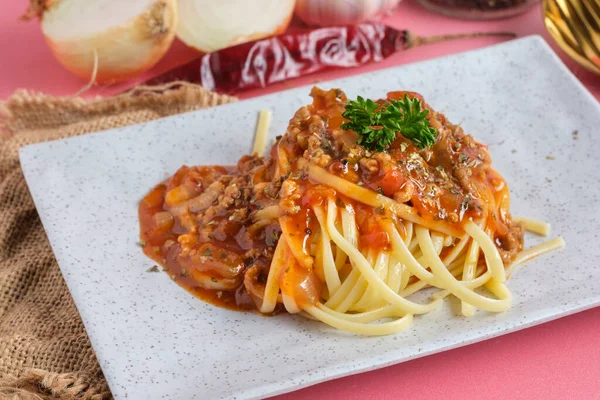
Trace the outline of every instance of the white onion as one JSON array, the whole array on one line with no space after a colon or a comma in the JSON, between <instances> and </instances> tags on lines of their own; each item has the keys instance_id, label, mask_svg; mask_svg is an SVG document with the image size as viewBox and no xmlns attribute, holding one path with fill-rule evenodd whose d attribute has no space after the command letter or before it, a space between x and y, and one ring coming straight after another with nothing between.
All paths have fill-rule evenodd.
<instances>
[{"instance_id":1,"label":"white onion","mask_svg":"<svg viewBox=\"0 0 600 400\"><path fill-rule=\"evenodd\" d=\"M167 51L174 37L177 20L176 0L57 0L46 2L47 6L41 10L33 4L40 0L32 0L32 9L36 10L41 19L42 29L47 42L58 61L75 74L85 80L90 80L96 67L95 82L104 83L123 81L151 68Z\"/></svg>"},{"instance_id":2,"label":"white onion","mask_svg":"<svg viewBox=\"0 0 600 400\"><path fill-rule=\"evenodd\" d=\"M211 52L219 49L281 33L287 28L294 10L295 0L179 0L179 12L180 20L177 30L177 37L188 45L204 52Z\"/></svg>"},{"instance_id":3,"label":"white onion","mask_svg":"<svg viewBox=\"0 0 600 400\"><path fill-rule=\"evenodd\" d=\"M399 4L400 0L297 0L296 9L296 15L309 25L319 25L323 26L356 24L367 20L371 20L379 18L392 10Z\"/></svg>"}]
</instances>

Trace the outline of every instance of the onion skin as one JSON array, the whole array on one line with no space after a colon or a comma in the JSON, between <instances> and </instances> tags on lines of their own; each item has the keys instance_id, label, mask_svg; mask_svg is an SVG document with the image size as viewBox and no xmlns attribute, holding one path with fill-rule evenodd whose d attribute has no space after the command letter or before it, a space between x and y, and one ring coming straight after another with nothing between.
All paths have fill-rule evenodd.
<instances>
[{"instance_id":1,"label":"onion skin","mask_svg":"<svg viewBox=\"0 0 600 400\"><path fill-rule=\"evenodd\" d=\"M155 65L168 50L175 36L175 30L178 19L176 0L161 0L155 2L145 11L123 25L114 27L100 33L85 37L69 40L56 41L45 34L45 38L53 54L64 67L82 79L89 81L93 75L96 53L98 58L95 83L101 84L121 82L136 76L146 71ZM52 6L61 0L48 0L40 19L44 27L44 14L52 12Z\"/></svg>"}]
</instances>

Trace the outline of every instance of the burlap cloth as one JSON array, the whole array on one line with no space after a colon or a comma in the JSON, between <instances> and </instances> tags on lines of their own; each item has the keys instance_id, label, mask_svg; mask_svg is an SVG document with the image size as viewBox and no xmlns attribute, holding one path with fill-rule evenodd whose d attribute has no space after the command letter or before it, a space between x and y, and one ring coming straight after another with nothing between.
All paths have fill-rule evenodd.
<instances>
[{"instance_id":1,"label":"burlap cloth","mask_svg":"<svg viewBox=\"0 0 600 400\"><path fill-rule=\"evenodd\" d=\"M197 86L185 84L175 86L141 87L130 93L107 99L99 99L87 102L80 98L58 98L22 90L17 92L0 107L0 136L0 399L99 399L112 398L81 320L54 257L25 182L18 158L19 147L33 143L68 137L143 122L178 113L235 101L235 98L210 93Z\"/></svg>"}]
</instances>

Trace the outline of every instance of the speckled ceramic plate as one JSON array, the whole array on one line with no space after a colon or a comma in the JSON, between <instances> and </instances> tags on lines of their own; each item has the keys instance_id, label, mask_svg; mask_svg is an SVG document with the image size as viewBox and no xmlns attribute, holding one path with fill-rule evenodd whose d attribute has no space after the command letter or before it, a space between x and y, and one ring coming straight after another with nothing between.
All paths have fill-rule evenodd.
<instances>
[{"instance_id":1,"label":"speckled ceramic plate","mask_svg":"<svg viewBox=\"0 0 600 400\"><path fill-rule=\"evenodd\" d=\"M116 399L181 399L256 398L289 391L330 379L377 368L497 336L598 305L600 301L600 250L596 228L600 222L597 146L592 141L600 125L600 106L539 37L530 37L486 49L320 84L325 87L341 87L351 96L378 97L395 88L422 92L428 102L489 146L495 166L505 176L511 188L514 214L551 221L554 235L564 235L568 249L531 262L514 274L508 284L514 295L514 306L504 314L479 313L467 320L453 314L452 302L426 316L416 317L413 328L391 336L368 338L346 334L300 317L281 316L270 318L218 309L195 298L170 280L167 274L145 272L153 264L138 247L137 203L150 188L184 164L232 164L250 148L258 110L265 108L274 110L271 136L284 133L288 121L298 107L310 101L306 87L130 127L26 147L21 151L21 162L33 196L54 251L112 391ZM527 237L527 245L537 243L540 239Z\"/></svg>"}]
</instances>

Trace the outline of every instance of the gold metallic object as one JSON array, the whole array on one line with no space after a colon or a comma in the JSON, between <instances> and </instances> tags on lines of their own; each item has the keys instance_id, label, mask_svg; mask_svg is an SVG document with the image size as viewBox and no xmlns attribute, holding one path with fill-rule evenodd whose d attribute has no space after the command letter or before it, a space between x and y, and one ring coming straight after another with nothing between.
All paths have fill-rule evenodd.
<instances>
[{"instance_id":1,"label":"gold metallic object","mask_svg":"<svg viewBox=\"0 0 600 400\"><path fill-rule=\"evenodd\" d=\"M600 0L543 0L544 24L553 38L561 48L566 53L579 64L590 71L600 75Z\"/></svg>"}]
</instances>

